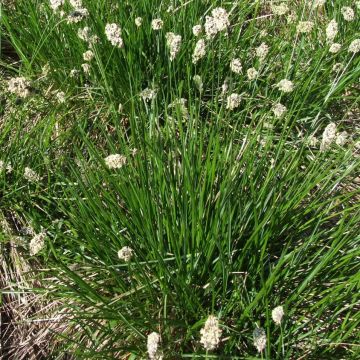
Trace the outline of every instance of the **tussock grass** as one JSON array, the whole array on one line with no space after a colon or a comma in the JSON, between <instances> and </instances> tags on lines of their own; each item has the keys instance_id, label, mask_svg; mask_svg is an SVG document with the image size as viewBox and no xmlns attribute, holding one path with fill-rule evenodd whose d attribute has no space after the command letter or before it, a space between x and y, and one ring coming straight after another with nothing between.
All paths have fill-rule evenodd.
<instances>
[{"instance_id":1,"label":"tussock grass","mask_svg":"<svg viewBox=\"0 0 360 360\"><path fill-rule=\"evenodd\" d=\"M26 292L41 305L28 316L39 320L48 343L43 356L97 359L146 359L147 336L154 331L161 336L159 347L164 358L275 359L357 358L359 354L359 208L358 203L359 135L357 121L359 105L359 55L348 51L350 44L358 38L359 10L354 5L355 20L345 22L340 8L351 4L344 0L314 9L308 0L289 3L293 20L273 14L269 1L152 1L100 2L82 1L89 15L79 23L67 24L66 17L73 9L66 1L63 18L44 1L20 1L2 6L2 35L10 43L20 60L1 56L0 157L3 166L0 175L0 211L16 214L11 225L20 242L18 248L27 269L19 267L19 276L27 272ZM219 5L228 11L230 25L211 39L193 36L192 26L202 24ZM221 340L212 351L203 349L200 332L210 314L219 318ZM82 68L83 54L90 46L77 35L87 25L100 40L89 48L94 54L88 74ZM339 30L335 40L343 46L338 54L331 54L324 30L333 18L338 22ZM9 78L23 75L30 83L26 98L9 92ZM124 48L113 47L104 34L107 22L120 25ZM174 61L170 61L166 32L182 35L182 45ZM24 286L20 278L3 277L4 296L11 297ZM266 346L259 354L253 344L253 330L260 327L265 329ZM206 40L206 55L195 64L191 61L195 44L201 38ZM41 251L30 257L35 234L47 234ZM108 155L121 154L127 161L118 168L109 168ZM286 313L279 326L271 318L271 309L281 305ZM311 21L315 24L309 33L301 34L296 31L299 21ZM284 78L295 84L292 93L280 92L277 84ZM240 94L240 105L231 111L228 105L228 95ZM130 261L119 260L118 251L126 246L132 249ZM243 68L239 75L230 71L230 61L239 58ZM256 56L256 49L264 42L270 50L262 61ZM164 27L158 31L151 29L151 20L161 17ZM14 260L7 250L2 253L7 268L14 266ZM157 94L148 101L139 96L146 87ZM323 142L332 123L336 129L332 142ZM287 111L279 118L272 109L280 102ZM260 75L251 81L246 71L254 66ZM39 177L23 175L26 167L32 169ZM135 17L143 17L141 28L136 26ZM5 236L2 242L4 249L12 242ZM200 75L202 87L193 79ZM13 308L7 299L4 307ZM346 141L339 140L347 131Z\"/></svg>"}]
</instances>

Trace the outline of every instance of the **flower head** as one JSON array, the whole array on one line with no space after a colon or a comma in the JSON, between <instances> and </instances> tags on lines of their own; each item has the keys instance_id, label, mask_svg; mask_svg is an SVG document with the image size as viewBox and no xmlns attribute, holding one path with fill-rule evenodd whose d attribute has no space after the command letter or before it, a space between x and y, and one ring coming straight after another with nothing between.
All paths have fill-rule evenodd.
<instances>
[{"instance_id":1,"label":"flower head","mask_svg":"<svg viewBox=\"0 0 360 360\"><path fill-rule=\"evenodd\" d=\"M278 325L280 325L283 317L284 315L284 310L282 306L276 306L272 311L272 318L274 322Z\"/></svg>"},{"instance_id":2,"label":"flower head","mask_svg":"<svg viewBox=\"0 0 360 360\"><path fill-rule=\"evenodd\" d=\"M77 23L81 21L86 18L89 14L88 10L85 8L77 8L69 14L67 18L67 22L68 24L73 23Z\"/></svg>"},{"instance_id":3,"label":"flower head","mask_svg":"<svg viewBox=\"0 0 360 360\"><path fill-rule=\"evenodd\" d=\"M159 18L157 19L153 19L151 23L151 26L153 30L158 30L162 29L163 25L163 21Z\"/></svg>"},{"instance_id":4,"label":"flower head","mask_svg":"<svg viewBox=\"0 0 360 360\"><path fill-rule=\"evenodd\" d=\"M353 40L349 46L349 47L348 51L354 54L359 52L360 50L360 39L356 39L354 40Z\"/></svg>"},{"instance_id":5,"label":"flower head","mask_svg":"<svg viewBox=\"0 0 360 360\"><path fill-rule=\"evenodd\" d=\"M232 110L240 106L241 101L241 97L240 95L236 93L231 93L227 98L227 102L226 109Z\"/></svg>"},{"instance_id":6,"label":"flower head","mask_svg":"<svg viewBox=\"0 0 360 360\"><path fill-rule=\"evenodd\" d=\"M192 57L192 62L195 64L203 57L206 55L206 47L205 40L203 39L201 39L197 41Z\"/></svg>"},{"instance_id":7,"label":"flower head","mask_svg":"<svg viewBox=\"0 0 360 360\"><path fill-rule=\"evenodd\" d=\"M242 72L242 65L240 59L236 58L233 58L230 63L230 67L231 71L232 71L237 74L241 74Z\"/></svg>"},{"instance_id":8,"label":"flower head","mask_svg":"<svg viewBox=\"0 0 360 360\"><path fill-rule=\"evenodd\" d=\"M137 17L136 19L135 17L135 24L138 28L139 27L142 25L143 19L141 17Z\"/></svg>"},{"instance_id":9,"label":"flower head","mask_svg":"<svg viewBox=\"0 0 360 360\"><path fill-rule=\"evenodd\" d=\"M354 10L350 7L346 7L346 6L341 8L341 12L344 18L344 20L349 21L353 21L355 17Z\"/></svg>"},{"instance_id":10,"label":"flower head","mask_svg":"<svg viewBox=\"0 0 360 360\"><path fill-rule=\"evenodd\" d=\"M157 332L153 332L149 334L147 340L147 350L150 360L160 360L162 357L160 353L159 355L159 350L160 336Z\"/></svg>"},{"instance_id":11,"label":"flower head","mask_svg":"<svg viewBox=\"0 0 360 360\"><path fill-rule=\"evenodd\" d=\"M276 15L281 16L286 14L287 12L288 14L289 9L288 5L284 3L282 3L278 5L272 5L271 8L272 12Z\"/></svg>"},{"instance_id":12,"label":"flower head","mask_svg":"<svg viewBox=\"0 0 360 360\"><path fill-rule=\"evenodd\" d=\"M192 31L194 35L195 36L199 36L202 31L202 27L199 23L198 25L196 25L192 27Z\"/></svg>"},{"instance_id":13,"label":"flower head","mask_svg":"<svg viewBox=\"0 0 360 360\"><path fill-rule=\"evenodd\" d=\"M217 348L220 342L222 331L219 326L219 322L217 318L213 315L210 315L206 321L204 326L200 331L201 337L200 341L203 346L205 350L210 351L208 350L213 350Z\"/></svg>"},{"instance_id":14,"label":"flower head","mask_svg":"<svg viewBox=\"0 0 360 360\"><path fill-rule=\"evenodd\" d=\"M314 24L312 21L300 21L297 26L297 32L302 33L310 33L312 31Z\"/></svg>"},{"instance_id":15,"label":"flower head","mask_svg":"<svg viewBox=\"0 0 360 360\"><path fill-rule=\"evenodd\" d=\"M60 7L64 5L65 1L66 0L50 0L50 7L55 11L57 11Z\"/></svg>"},{"instance_id":16,"label":"flower head","mask_svg":"<svg viewBox=\"0 0 360 360\"><path fill-rule=\"evenodd\" d=\"M178 53L180 49L181 45L182 37L179 35L175 34L171 32L168 32L166 35L166 41L170 51L170 61L173 61Z\"/></svg>"},{"instance_id":17,"label":"flower head","mask_svg":"<svg viewBox=\"0 0 360 360\"><path fill-rule=\"evenodd\" d=\"M38 175L35 171L28 167L25 167L24 172L24 178L31 182L39 182L41 179L40 175Z\"/></svg>"},{"instance_id":18,"label":"flower head","mask_svg":"<svg viewBox=\"0 0 360 360\"><path fill-rule=\"evenodd\" d=\"M10 163L5 163L4 161L0 160L0 173L5 170L7 172L5 173L10 173L12 171L12 167Z\"/></svg>"},{"instance_id":19,"label":"flower head","mask_svg":"<svg viewBox=\"0 0 360 360\"><path fill-rule=\"evenodd\" d=\"M338 25L335 19L334 19L330 21L326 28L326 37L329 42L332 42L336 36L338 32Z\"/></svg>"},{"instance_id":20,"label":"flower head","mask_svg":"<svg viewBox=\"0 0 360 360\"><path fill-rule=\"evenodd\" d=\"M228 14L225 9L219 7L212 10L212 16L206 16L205 21L205 32L208 39L209 39L213 38L216 34L227 29L227 28L230 24L229 18Z\"/></svg>"},{"instance_id":21,"label":"flower head","mask_svg":"<svg viewBox=\"0 0 360 360\"><path fill-rule=\"evenodd\" d=\"M256 54L260 61L263 61L267 55L269 51L269 48L267 44L263 42L260 46L256 48Z\"/></svg>"},{"instance_id":22,"label":"flower head","mask_svg":"<svg viewBox=\"0 0 360 360\"><path fill-rule=\"evenodd\" d=\"M83 59L86 61L91 61L94 57L95 56L93 52L94 51L88 50L87 51L83 53Z\"/></svg>"},{"instance_id":23,"label":"flower head","mask_svg":"<svg viewBox=\"0 0 360 360\"><path fill-rule=\"evenodd\" d=\"M125 156L120 154L112 154L110 155L104 159L105 163L109 169L119 169L123 167L126 163L126 159L127 160Z\"/></svg>"},{"instance_id":24,"label":"flower head","mask_svg":"<svg viewBox=\"0 0 360 360\"><path fill-rule=\"evenodd\" d=\"M123 261L128 262L130 261L133 255L133 249L127 246L126 246L122 248L118 251L118 258Z\"/></svg>"},{"instance_id":25,"label":"flower head","mask_svg":"<svg viewBox=\"0 0 360 360\"><path fill-rule=\"evenodd\" d=\"M262 328L256 328L253 332L253 336L254 346L256 347L257 351L261 353L265 348L266 346L266 339L267 341L265 330Z\"/></svg>"},{"instance_id":26,"label":"flower head","mask_svg":"<svg viewBox=\"0 0 360 360\"><path fill-rule=\"evenodd\" d=\"M140 92L140 97L145 101L150 101L156 97L157 91L154 89L146 88Z\"/></svg>"},{"instance_id":27,"label":"flower head","mask_svg":"<svg viewBox=\"0 0 360 360\"><path fill-rule=\"evenodd\" d=\"M286 113L287 109L285 106L280 103L276 103L272 108L273 114L274 112L275 117L280 118Z\"/></svg>"},{"instance_id":28,"label":"flower head","mask_svg":"<svg viewBox=\"0 0 360 360\"><path fill-rule=\"evenodd\" d=\"M329 49L330 54L331 53L335 53L339 52L341 48L341 44L337 43L332 43Z\"/></svg>"},{"instance_id":29,"label":"flower head","mask_svg":"<svg viewBox=\"0 0 360 360\"><path fill-rule=\"evenodd\" d=\"M107 37L107 38L111 43L114 46L121 48L123 47L123 40L121 36L121 29L117 24L113 23L109 24L107 24L105 28L105 33Z\"/></svg>"},{"instance_id":30,"label":"flower head","mask_svg":"<svg viewBox=\"0 0 360 360\"><path fill-rule=\"evenodd\" d=\"M294 88L294 85L292 81L286 79L282 79L277 85L278 89L283 92L288 93L292 92Z\"/></svg>"},{"instance_id":31,"label":"flower head","mask_svg":"<svg viewBox=\"0 0 360 360\"><path fill-rule=\"evenodd\" d=\"M31 256L35 255L40 252L43 248L45 244L46 233L45 232L41 232L41 233L35 235L31 240L29 245L30 249L30 254Z\"/></svg>"},{"instance_id":32,"label":"flower head","mask_svg":"<svg viewBox=\"0 0 360 360\"><path fill-rule=\"evenodd\" d=\"M332 122L329 124L328 124L324 130L322 137L322 140L320 148L322 151L327 149L335 139L336 137L336 124Z\"/></svg>"},{"instance_id":33,"label":"flower head","mask_svg":"<svg viewBox=\"0 0 360 360\"><path fill-rule=\"evenodd\" d=\"M258 75L258 71L254 68L252 67L247 70L247 76L250 81L256 79Z\"/></svg>"}]
</instances>

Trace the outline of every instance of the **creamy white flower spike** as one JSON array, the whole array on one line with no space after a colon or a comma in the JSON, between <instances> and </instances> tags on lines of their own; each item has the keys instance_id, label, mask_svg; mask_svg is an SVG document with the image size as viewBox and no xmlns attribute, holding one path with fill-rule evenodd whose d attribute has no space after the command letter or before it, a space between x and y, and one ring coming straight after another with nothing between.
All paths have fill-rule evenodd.
<instances>
[{"instance_id":1,"label":"creamy white flower spike","mask_svg":"<svg viewBox=\"0 0 360 360\"><path fill-rule=\"evenodd\" d=\"M92 52L94 51L88 50L87 51L83 53L83 59L86 61L90 61L94 58L95 54Z\"/></svg>"},{"instance_id":2,"label":"creamy white flower spike","mask_svg":"<svg viewBox=\"0 0 360 360\"><path fill-rule=\"evenodd\" d=\"M67 17L67 23L69 24L73 23L77 23L85 19L89 14L88 10L84 8L78 8L71 12Z\"/></svg>"},{"instance_id":3,"label":"creamy white flower spike","mask_svg":"<svg viewBox=\"0 0 360 360\"><path fill-rule=\"evenodd\" d=\"M135 17L135 24L137 27L141 27L142 23L143 23L143 19L141 17L137 17L136 19Z\"/></svg>"},{"instance_id":4,"label":"creamy white flower spike","mask_svg":"<svg viewBox=\"0 0 360 360\"><path fill-rule=\"evenodd\" d=\"M334 19L332 20L331 20L326 28L326 37L328 42L333 42L338 32L338 25L335 19Z\"/></svg>"},{"instance_id":5,"label":"creamy white flower spike","mask_svg":"<svg viewBox=\"0 0 360 360\"><path fill-rule=\"evenodd\" d=\"M168 32L166 35L166 42L168 47L170 51L170 61L173 61L180 50L182 38L180 35L175 34L172 32Z\"/></svg>"},{"instance_id":6,"label":"creamy white flower spike","mask_svg":"<svg viewBox=\"0 0 360 360\"><path fill-rule=\"evenodd\" d=\"M337 43L333 43L333 45L332 43L329 49L329 52L334 54L339 52L341 48L341 44Z\"/></svg>"},{"instance_id":7,"label":"creamy white flower spike","mask_svg":"<svg viewBox=\"0 0 360 360\"><path fill-rule=\"evenodd\" d=\"M274 14L280 16L284 15L289 12L289 8L287 4L283 3L282 3L278 5L273 5L272 4L271 9L273 13Z\"/></svg>"},{"instance_id":8,"label":"creamy white flower spike","mask_svg":"<svg viewBox=\"0 0 360 360\"><path fill-rule=\"evenodd\" d=\"M141 98L145 101L150 101L156 97L157 93L158 92L154 89L147 88L143 90L142 90L140 94L139 94Z\"/></svg>"},{"instance_id":9,"label":"creamy white flower spike","mask_svg":"<svg viewBox=\"0 0 360 360\"><path fill-rule=\"evenodd\" d=\"M297 32L302 33L310 33L312 30L314 26L314 23L311 21L300 21L297 26Z\"/></svg>"},{"instance_id":10,"label":"creamy white flower spike","mask_svg":"<svg viewBox=\"0 0 360 360\"><path fill-rule=\"evenodd\" d=\"M258 352L262 353L264 350L266 346L266 339L267 341L265 330L262 328L256 328L253 332L253 337L254 345L256 348Z\"/></svg>"},{"instance_id":11,"label":"creamy white flower spike","mask_svg":"<svg viewBox=\"0 0 360 360\"><path fill-rule=\"evenodd\" d=\"M213 315L210 315L206 321L204 326L200 331L201 337L200 342L204 348L205 350L209 351L213 350L217 348L219 344L221 339L222 331L219 326L219 322L217 318Z\"/></svg>"},{"instance_id":12,"label":"creamy white flower spike","mask_svg":"<svg viewBox=\"0 0 360 360\"><path fill-rule=\"evenodd\" d=\"M236 58L234 59L232 59L230 63L230 67L231 71L237 74L241 74L242 72L242 65L240 59Z\"/></svg>"},{"instance_id":13,"label":"creamy white flower spike","mask_svg":"<svg viewBox=\"0 0 360 360\"><path fill-rule=\"evenodd\" d=\"M83 63L81 66L84 73L88 75L89 73L90 75L90 71L91 67L90 64L86 63Z\"/></svg>"},{"instance_id":14,"label":"creamy white flower spike","mask_svg":"<svg viewBox=\"0 0 360 360\"><path fill-rule=\"evenodd\" d=\"M28 167L25 167L24 172L24 178L29 181L32 182L39 182L41 179L40 175L38 175L35 171Z\"/></svg>"},{"instance_id":15,"label":"creamy white flower spike","mask_svg":"<svg viewBox=\"0 0 360 360\"><path fill-rule=\"evenodd\" d=\"M322 137L322 141L320 146L320 150L322 151L327 149L335 139L336 137L336 124L332 122L329 124L328 124L324 130Z\"/></svg>"},{"instance_id":16,"label":"creamy white flower spike","mask_svg":"<svg viewBox=\"0 0 360 360\"><path fill-rule=\"evenodd\" d=\"M197 41L192 57L192 62L195 64L202 58L206 55L206 47L205 40L203 39L201 39Z\"/></svg>"},{"instance_id":17,"label":"creamy white flower spike","mask_svg":"<svg viewBox=\"0 0 360 360\"><path fill-rule=\"evenodd\" d=\"M147 340L147 350L149 357L150 360L158 360L162 359L162 357L159 350L159 344L161 339L159 334L157 332L153 332L149 334Z\"/></svg>"},{"instance_id":18,"label":"creamy white flower spike","mask_svg":"<svg viewBox=\"0 0 360 360\"><path fill-rule=\"evenodd\" d=\"M293 91L294 87L294 85L292 81L286 79L282 79L276 86L277 86L279 90L285 93L289 93Z\"/></svg>"},{"instance_id":19,"label":"creamy white flower spike","mask_svg":"<svg viewBox=\"0 0 360 360\"><path fill-rule=\"evenodd\" d=\"M341 146L345 145L348 140L348 133L345 131L342 132L337 134L335 142L337 145Z\"/></svg>"},{"instance_id":20,"label":"creamy white flower spike","mask_svg":"<svg viewBox=\"0 0 360 360\"><path fill-rule=\"evenodd\" d=\"M205 21L205 25L204 25L207 38L210 39L214 37L219 32L227 30L228 26L230 26L230 23L228 14L225 9L219 7L214 9L213 8L211 15L213 16L206 16Z\"/></svg>"},{"instance_id":21,"label":"creamy white flower spike","mask_svg":"<svg viewBox=\"0 0 360 360\"><path fill-rule=\"evenodd\" d=\"M55 11L57 11L60 7L64 5L65 1L66 0L50 0L50 7Z\"/></svg>"},{"instance_id":22,"label":"creamy white flower spike","mask_svg":"<svg viewBox=\"0 0 360 360\"><path fill-rule=\"evenodd\" d=\"M350 7L349 7L346 6L341 8L341 12L345 21L353 21L355 17L355 15L354 10Z\"/></svg>"},{"instance_id":23,"label":"creamy white flower spike","mask_svg":"<svg viewBox=\"0 0 360 360\"><path fill-rule=\"evenodd\" d=\"M157 31L158 30L162 29L163 25L163 21L159 18L157 19L153 19L151 23L151 25L152 29Z\"/></svg>"},{"instance_id":24,"label":"creamy white flower spike","mask_svg":"<svg viewBox=\"0 0 360 360\"><path fill-rule=\"evenodd\" d=\"M123 261L128 262L130 261L133 255L133 249L127 246L126 246L122 248L118 251L118 258Z\"/></svg>"},{"instance_id":25,"label":"creamy white flower spike","mask_svg":"<svg viewBox=\"0 0 360 360\"><path fill-rule=\"evenodd\" d=\"M227 98L227 102L226 109L233 110L239 107L241 102L241 97L240 95L236 93L231 93Z\"/></svg>"},{"instance_id":26,"label":"creamy white flower spike","mask_svg":"<svg viewBox=\"0 0 360 360\"><path fill-rule=\"evenodd\" d=\"M252 67L247 70L247 76L250 81L251 81L257 78L258 74L258 71L254 68Z\"/></svg>"},{"instance_id":27,"label":"creamy white flower spike","mask_svg":"<svg viewBox=\"0 0 360 360\"><path fill-rule=\"evenodd\" d=\"M267 55L269 51L269 48L267 44L263 42L260 46L256 48L256 56L260 59L258 60L263 61Z\"/></svg>"},{"instance_id":28,"label":"creamy white flower spike","mask_svg":"<svg viewBox=\"0 0 360 360\"><path fill-rule=\"evenodd\" d=\"M81 8L82 6L82 0L71 0L69 1L71 6L75 8Z\"/></svg>"},{"instance_id":29,"label":"creamy white flower spike","mask_svg":"<svg viewBox=\"0 0 360 360\"><path fill-rule=\"evenodd\" d=\"M198 36L201 34L202 30L202 26L199 24L192 27L192 29L193 35L197 37Z\"/></svg>"},{"instance_id":30,"label":"creamy white flower spike","mask_svg":"<svg viewBox=\"0 0 360 360\"><path fill-rule=\"evenodd\" d=\"M123 167L126 163L127 160L125 156L120 154L112 154L110 155L104 159L105 163L109 169L119 169Z\"/></svg>"},{"instance_id":31,"label":"creamy white flower spike","mask_svg":"<svg viewBox=\"0 0 360 360\"><path fill-rule=\"evenodd\" d=\"M110 23L112 24L107 24L105 28L105 33L107 37L107 38L111 43L114 46L121 48L123 47L123 40L121 36L121 27L114 23Z\"/></svg>"},{"instance_id":32,"label":"creamy white flower spike","mask_svg":"<svg viewBox=\"0 0 360 360\"><path fill-rule=\"evenodd\" d=\"M33 256L39 253L44 247L45 243L46 234L45 232L41 232L41 233L35 235L31 240L29 245L30 251L30 255Z\"/></svg>"},{"instance_id":33,"label":"creamy white flower spike","mask_svg":"<svg viewBox=\"0 0 360 360\"><path fill-rule=\"evenodd\" d=\"M272 108L272 112L274 113L275 117L279 118L283 117L287 110L287 108L283 105L280 103L276 103Z\"/></svg>"},{"instance_id":34,"label":"creamy white flower spike","mask_svg":"<svg viewBox=\"0 0 360 360\"><path fill-rule=\"evenodd\" d=\"M359 52L360 52L360 39L357 39L353 40L349 46L348 52L349 51L351 53L355 54Z\"/></svg>"},{"instance_id":35,"label":"creamy white flower spike","mask_svg":"<svg viewBox=\"0 0 360 360\"><path fill-rule=\"evenodd\" d=\"M26 78L22 77L14 77L16 78L11 78L8 82L8 91L22 98L25 98L29 96L31 92L30 89L30 83Z\"/></svg>"},{"instance_id":36,"label":"creamy white flower spike","mask_svg":"<svg viewBox=\"0 0 360 360\"><path fill-rule=\"evenodd\" d=\"M282 306L276 306L272 311L272 318L275 323L275 324L280 325L282 321L282 319L284 315L284 310Z\"/></svg>"},{"instance_id":37,"label":"creamy white flower spike","mask_svg":"<svg viewBox=\"0 0 360 360\"><path fill-rule=\"evenodd\" d=\"M0 173L4 171L6 171L6 173L10 173L13 170L11 164L9 163L5 163L4 161L0 160Z\"/></svg>"},{"instance_id":38,"label":"creamy white flower spike","mask_svg":"<svg viewBox=\"0 0 360 360\"><path fill-rule=\"evenodd\" d=\"M60 103L65 103L66 99L66 96L64 92L62 91L58 91L55 96L56 96L57 101Z\"/></svg>"}]
</instances>

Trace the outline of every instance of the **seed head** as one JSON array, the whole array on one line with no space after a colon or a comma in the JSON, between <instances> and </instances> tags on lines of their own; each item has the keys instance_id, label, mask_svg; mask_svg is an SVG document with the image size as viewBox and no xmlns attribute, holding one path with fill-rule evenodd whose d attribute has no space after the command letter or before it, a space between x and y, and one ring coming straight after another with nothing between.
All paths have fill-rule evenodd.
<instances>
[{"instance_id":1,"label":"seed head","mask_svg":"<svg viewBox=\"0 0 360 360\"><path fill-rule=\"evenodd\" d=\"M171 32L168 32L166 35L166 39L167 45L170 51L170 61L173 61L178 53L180 49L181 45L182 37Z\"/></svg>"},{"instance_id":2,"label":"seed head","mask_svg":"<svg viewBox=\"0 0 360 360\"><path fill-rule=\"evenodd\" d=\"M201 39L197 41L192 57L192 62L195 64L202 58L206 55L206 47L205 40L203 39Z\"/></svg>"},{"instance_id":3,"label":"seed head","mask_svg":"<svg viewBox=\"0 0 360 360\"><path fill-rule=\"evenodd\" d=\"M133 249L127 246L126 246L122 248L118 251L118 258L123 261L128 262L130 261L133 255Z\"/></svg>"},{"instance_id":4,"label":"seed head","mask_svg":"<svg viewBox=\"0 0 360 360\"><path fill-rule=\"evenodd\" d=\"M249 68L247 71L247 76L250 81L256 79L258 75L258 71L254 68Z\"/></svg>"},{"instance_id":5,"label":"seed head","mask_svg":"<svg viewBox=\"0 0 360 360\"><path fill-rule=\"evenodd\" d=\"M354 10L350 7L346 7L346 6L341 8L341 12L343 16L345 21L353 21L355 17Z\"/></svg>"},{"instance_id":6,"label":"seed head","mask_svg":"<svg viewBox=\"0 0 360 360\"><path fill-rule=\"evenodd\" d=\"M337 43L332 43L329 49L330 54L331 53L335 53L339 52L341 48L341 44Z\"/></svg>"},{"instance_id":7,"label":"seed head","mask_svg":"<svg viewBox=\"0 0 360 360\"><path fill-rule=\"evenodd\" d=\"M275 117L280 118L286 113L287 109L285 106L280 103L278 103L273 106L272 110L275 116Z\"/></svg>"},{"instance_id":8,"label":"seed head","mask_svg":"<svg viewBox=\"0 0 360 360\"><path fill-rule=\"evenodd\" d=\"M226 109L233 110L238 107L240 106L241 101L241 97L240 95L236 93L233 93L227 97L227 102Z\"/></svg>"},{"instance_id":9,"label":"seed head","mask_svg":"<svg viewBox=\"0 0 360 360\"><path fill-rule=\"evenodd\" d=\"M272 311L272 318L274 322L278 325L280 325L283 317L284 315L284 310L282 306L276 306Z\"/></svg>"},{"instance_id":10,"label":"seed head","mask_svg":"<svg viewBox=\"0 0 360 360\"><path fill-rule=\"evenodd\" d=\"M151 23L151 25L152 29L157 31L158 30L162 29L163 25L163 21L159 18L157 19L153 19Z\"/></svg>"},{"instance_id":11,"label":"seed head","mask_svg":"<svg viewBox=\"0 0 360 360\"><path fill-rule=\"evenodd\" d=\"M105 33L107 37L107 38L111 43L114 46L121 48L123 47L123 40L121 36L121 29L117 24L113 23L109 24L107 24L105 28Z\"/></svg>"},{"instance_id":12,"label":"seed head","mask_svg":"<svg viewBox=\"0 0 360 360\"><path fill-rule=\"evenodd\" d=\"M160 336L157 332L153 332L149 334L147 340L147 350L150 360L158 360L162 359L162 357L160 353L159 355L159 350Z\"/></svg>"},{"instance_id":13,"label":"seed head","mask_svg":"<svg viewBox=\"0 0 360 360\"><path fill-rule=\"evenodd\" d=\"M230 67L231 71L232 71L237 74L241 74L242 72L242 65L240 59L236 58L234 59L232 59L230 63Z\"/></svg>"},{"instance_id":14,"label":"seed head","mask_svg":"<svg viewBox=\"0 0 360 360\"><path fill-rule=\"evenodd\" d=\"M254 345L259 353L263 352L266 346L266 339L267 341L265 330L262 328L256 328L253 332L253 337Z\"/></svg>"},{"instance_id":15,"label":"seed head","mask_svg":"<svg viewBox=\"0 0 360 360\"><path fill-rule=\"evenodd\" d=\"M112 154L110 155L104 159L105 163L109 169L119 169L123 167L126 163L126 159L127 160L125 156L120 154Z\"/></svg>"},{"instance_id":16,"label":"seed head","mask_svg":"<svg viewBox=\"0 0 360 360\"><path fill-rule=\"evenodd\" d=\"M282 79L277 85L278 89L283 92L288 93L292 92L294 88L294 85L292 81L286 79Z\"/></svg>"},{"instance_id":17,"label":"seed head","mask_svg":"<svg viewBox=\"0 0 360 360\"><path fill-rule=\"evenodd\" d=\"M314 24L312 21L300 21L297 26L297 32L302 33L310 33L312 31Z\"/></svg>"},{"instance_id":18,"label":"seed head","mask_svg":"<svg viewBox=\"0 0 360 360\"><path fill-rule=\"evenodd\" d=\"M217 318L215 317L216 316L210 315L206 321L204 326L200 331L201 337L200 342L203 346L205 350L209 351L213 350L217 348L220 342L222 331L219 326L219 322Z\"/></svg>"},{"instance_id":19,"label":"seed head","mask_svg":"<svg viewBox=\"0 0 360 360\"><path fill-rule=\"evenodd\" d=\"M192 27L192 31L194 35L195 37L196 35L196 37L200 35L202 31L202 27L199 23L198 25L196 25Z\"/></svg>"},{"instance_id":20,"label":"seed head","mask_svg":"<svg viewBox=\"0 0 360 360\"><path fill-rule=\"evenodd\" d=\"M356 39L354 40L353 40L349 46L349 47L348 51L354 54L358 53L360 50L360 39Z\"/></svg>"}]
</instances>

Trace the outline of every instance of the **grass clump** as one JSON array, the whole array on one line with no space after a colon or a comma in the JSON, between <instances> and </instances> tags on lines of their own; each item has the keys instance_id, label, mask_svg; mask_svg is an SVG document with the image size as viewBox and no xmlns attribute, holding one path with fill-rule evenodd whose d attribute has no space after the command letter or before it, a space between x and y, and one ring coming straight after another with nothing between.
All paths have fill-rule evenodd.
<instances>
[{"instance_id":1,"label":"grass clump","mask_svg":"<svg viewBox=\"0 0 360 360\"><path fill-rule=\"evenodd\" d=\"M2 7L2 35L9 45L2 58L0 161L1 209L7 228L11 227L20 253L30 263L25 283L20 277L16 288L26 288L29 293L51 303L51 313L63 326L49 326L53 358L122 359L160 358L281 359L358 357L359 303L358 229L360 216L358 203L359 133L356 121L359 111L359 9L344 2L297 1L293 3L256 1L156 1L96 2L84 1L19 1ZM10 339L3 353L16 359L16 345ZM2 246L14 246L14 236L4 236ZM12 294L14 289L4 277L4 295ZM44 311L30 313L32 322L44 318ZM14 267L8 252L4 252L7 266ZM8 316L6 324L17 321Z\"/></svg>"}]
</instances>

